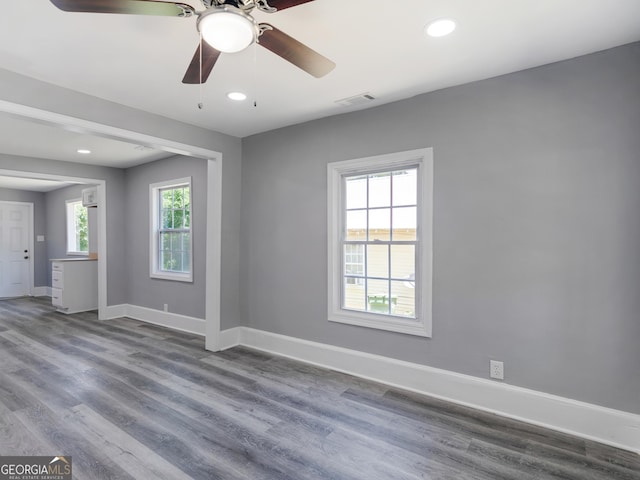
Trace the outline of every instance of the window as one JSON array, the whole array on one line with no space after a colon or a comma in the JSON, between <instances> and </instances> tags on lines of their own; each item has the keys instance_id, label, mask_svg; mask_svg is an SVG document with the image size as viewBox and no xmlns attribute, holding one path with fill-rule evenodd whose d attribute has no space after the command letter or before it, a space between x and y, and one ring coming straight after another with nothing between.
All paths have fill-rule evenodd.
<instances>
[{"instance_id":1,"label":"window","mask_svg":"<svg viewBox=\"0 0 640 480\"><path fill-rule=\"evenodd\" d=\"M329 321L345 323L423 336L431 336L431 251L433 162L431 148L367 158L330 163L328 167L329 295Z\"/></svg>"},{"instance_id":2,"label":"window","mask_svg":"<svg viewBox=\"0 0 640 480\"><path fill-rule=\"evenodd\" d=\"M66 200L67 247L67 255L87 255L89 250L88 239L88 215L87 208L82 205L81 199Z\"/></svg>"},{"instance_id":3,"label":"window","mask_svg":"<svg viewBox=\"0 0 640 480\"><path fill-rule=\"evenodd\" d=\"M165 182L150 184L151 223L151 239L150 276L154 278L192 282L192 247L191 224L191 177Z\"/></svg>"}]
</instances>

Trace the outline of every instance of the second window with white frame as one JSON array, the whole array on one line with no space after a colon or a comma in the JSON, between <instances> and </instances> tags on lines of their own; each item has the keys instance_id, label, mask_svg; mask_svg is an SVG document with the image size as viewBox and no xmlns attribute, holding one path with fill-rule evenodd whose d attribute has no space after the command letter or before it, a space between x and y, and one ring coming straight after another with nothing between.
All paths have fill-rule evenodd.
<instances>
[{"instance_id":1,"label":"second window with white frame","mask_svg":"<svg viewBox=\"0 0 640 480\"><path fill-rule=\"evenodd\" d=\"M154 278L189 282L193 280L192 269L193 264L192 251L192 221L191 208L192 204L191 177L150 184L151 235L150 276Z\"/></svg>"}]
</instances>

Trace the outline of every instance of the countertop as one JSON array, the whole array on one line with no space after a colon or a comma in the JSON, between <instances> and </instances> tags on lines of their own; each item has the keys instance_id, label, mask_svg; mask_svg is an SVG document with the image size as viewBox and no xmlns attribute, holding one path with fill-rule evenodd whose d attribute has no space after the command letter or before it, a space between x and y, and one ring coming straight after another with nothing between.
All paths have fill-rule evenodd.
<instances>
[{"instance_id":1,"label":"countertop","mask_svg":"<svg viewBox=\"0 0 640 480\"><path fill-rule=\"evenodd\" d=\"M67 258L51 259L48 261L53 262L66 262L87 261L97 261L97 258L79 257L77 258Z\"/></svg>"}]
</instances>

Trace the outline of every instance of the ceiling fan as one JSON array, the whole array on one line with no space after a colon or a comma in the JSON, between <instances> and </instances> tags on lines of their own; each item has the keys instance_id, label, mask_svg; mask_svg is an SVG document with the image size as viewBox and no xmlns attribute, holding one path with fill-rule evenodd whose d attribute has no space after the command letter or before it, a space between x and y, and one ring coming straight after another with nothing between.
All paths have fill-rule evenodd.
<instances>
[{"instance_id":1,"label":"ceiling fan","mask_svg":"<svg viewBox=\"0 0 640 480\"><path fill-rule=\"evenodd\" d=\"M335 63L268 23L257 23L251 14L255 8L268 14L309 2L314 0L201 0L205 7L204 11L197 11L190 5L184 3L149 0L50 0L52 4L61 10L71 12L132 14L185 17L197 16L196 26L201 35L201 41L187 69L182 82L188 84L200 84L206 82L220 54L239 52L255 42L318 79L328 73L335 67Z\"/></svg>"}]
</instances>

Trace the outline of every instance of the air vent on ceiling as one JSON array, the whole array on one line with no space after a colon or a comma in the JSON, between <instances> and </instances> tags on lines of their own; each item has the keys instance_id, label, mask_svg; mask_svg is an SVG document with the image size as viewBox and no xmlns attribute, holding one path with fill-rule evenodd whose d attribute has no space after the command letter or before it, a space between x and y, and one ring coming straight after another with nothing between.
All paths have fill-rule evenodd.
<instances>
[{"instance_id":1,"label":"air vent on ceiling","mask_svg":"<svg viewBox=\"0 0 640 480\"><path fill-rule=\"evenodd\" d=\"M350 97L339 100L334 102L342 106L354 106L363 105L369 103L376 98L367 92Z\"/></svg>"}]
</instances>

